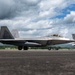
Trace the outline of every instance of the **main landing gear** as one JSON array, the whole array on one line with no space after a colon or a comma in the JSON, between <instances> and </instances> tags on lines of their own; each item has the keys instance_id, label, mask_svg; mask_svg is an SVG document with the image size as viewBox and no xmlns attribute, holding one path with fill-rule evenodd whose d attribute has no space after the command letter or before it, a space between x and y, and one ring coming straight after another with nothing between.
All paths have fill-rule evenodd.
<instances>
[{"instance_id":1,"label":"main landing gear","mask_svg":"<svg viewBox=\"0 0 75 75\"><path fill-rule=\"evenodd\" d=\"M18 46L18 50L23 50L21 49L26 50L28 50L28 47L26 46L22 47L24 46Z\"/></svg>"},{"instance_id":2,"label":"main landing gear","mask_svg":"<svg viewBox=\"0 0 75 75\"><path fill-rule=\"evenodd\" d=\"M59 48L57 48L49 47L48 50L59 50Z\"/></svg>"}]
</instances>

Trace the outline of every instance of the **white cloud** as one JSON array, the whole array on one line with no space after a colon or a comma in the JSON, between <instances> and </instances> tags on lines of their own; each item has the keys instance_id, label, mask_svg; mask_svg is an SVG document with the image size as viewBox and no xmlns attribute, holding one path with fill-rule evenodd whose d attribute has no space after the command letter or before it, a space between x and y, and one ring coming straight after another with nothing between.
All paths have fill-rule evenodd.
<instances>
[{"instance_id":1,"label":"white cloud","mask_svg":"<svg viewBox=\"0 0 75 75\"><path fill-rule=\"evenodd\" d=\"M63 0L43 0L39 3L40 9L39 17L47 18L51 18L55 16L60 15L60 11L66 7L68 6L67 1ZM58 15L58 13L59 13L59 14Z\"/></svg>"},{"instance_id":2,"label":"white cloud","mask_svg":"<svg viewBox=\"0 0 75 75\"><path fill-rule=\"evenodd\" d=\"M68 31L69 32L67 28L62 29L60 30L60 34L64 36L68 35Z\"/></svg>"},{"instance_id":3,"label":"white cloud","mask_svg":"<svg viewBox=\"0 0 75 75\"><path fill-rule=\"evenodd\" d=\"M75 11L71 11L69 15L68 13L65 18L64 16L64 21L66 21L66 23L75 23Z\"/></svg>"},{"instance_id":4,"label":"white cloud","mask_svg":"<svg viewBox=\"0 0 75 75\"><path fill-rule=\"evenodd\" d=\"M67 14L64 18L60 19L56 18L58 19L53 18L55 17L62 14L62 10L69 6L69 5L74 4L75 4L75 0L70 1L72 0L10 0L4 1L6 0L0 0L0 26L5 25L9 27L10 29L10 30L15 28L16 29L20 30L20 35L23 36L25 35L26 38L26 34L28 36L43 36L54 33L58 33L63 35L64 31L65 33L64 35L65 37L68 32L70 33L74 32L74 30L73 32L74 28L73 29L72 31L69 27L66 26L69 26L69 22L71 24L71 23L75 23L75 13L74 11L70 11L70 14ZM45 28L52 27L52 26L55 28L49 29L42 29ZM26 28L31 28L31 30L27 30L26 32ZM70 27L73 26L73 25L70 25ZM67 30L70 29L70 31Z\"/></svg>"},{"instance_id":5,"label":"white cloud","mask_svg":"<svg viewBox=\"0 0 75 75\"><path fill-rule=\"evenodd\" d=\"M66 0L42 0L39 5L40 5L40 9L43 11L47 10L61 6L60 7L66 6L65 1Z\"/></svg>"}]
</instances>

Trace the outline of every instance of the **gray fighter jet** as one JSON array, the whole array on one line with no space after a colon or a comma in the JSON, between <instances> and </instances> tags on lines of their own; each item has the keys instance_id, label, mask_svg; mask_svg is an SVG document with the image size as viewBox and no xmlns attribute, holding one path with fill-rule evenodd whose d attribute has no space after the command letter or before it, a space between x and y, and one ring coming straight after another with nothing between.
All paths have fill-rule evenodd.
<instances>
[{"instance_id":1,"label":"gray fighter jet","mask_svg":"<svg viewBox=\"0 0 75 75\"><path fill-rule=\"evenodd\" d=\"M0 42L4 44L13 45L18 46L18 50L23 50L21 49L28 50L29 47L44 47L49 46L50 47L52 45L63 44L73 42L75 42L75 40L71 40L67 38L59 37L52 37L54 36L50 37L49 36L47 37L40 37L34 38L36 37L30 38L16 38L12 35L7 26L1 26L0 33Z\"/></svg>"}]
</instances>

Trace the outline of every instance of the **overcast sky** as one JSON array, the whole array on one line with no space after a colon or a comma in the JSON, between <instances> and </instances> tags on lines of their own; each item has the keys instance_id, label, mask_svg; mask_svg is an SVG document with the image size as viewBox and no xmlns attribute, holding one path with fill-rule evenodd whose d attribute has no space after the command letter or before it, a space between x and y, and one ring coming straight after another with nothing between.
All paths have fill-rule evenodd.
<instances>
[{"instance_id":1,"label":"overcast sky","mask_svg":"<svg viewBox=\"0 0 75 75\"><path fill-rule=\"evenodd\" d=\"M65 37L71 38L71 34L74 33L75 33L75 0L0 0L0 26L9 26L7 27L11 29L9 30L15 29L19 30L20 36L23 37L30 37L45 36L53 34L59 34Z\"/></svg>"}]
</instances>

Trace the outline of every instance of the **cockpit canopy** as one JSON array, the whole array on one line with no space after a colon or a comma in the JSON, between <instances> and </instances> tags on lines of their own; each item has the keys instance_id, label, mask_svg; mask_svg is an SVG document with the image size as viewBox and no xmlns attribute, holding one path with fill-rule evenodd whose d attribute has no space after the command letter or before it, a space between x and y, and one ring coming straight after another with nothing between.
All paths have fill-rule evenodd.
<instances>
[{"instance_id":1,"label":"cockpit canopy","mask_svg":"<svg viewBox=\"0 0 75 75\"><path fill-rule=\"evenodd\" d=\"M53 34L49 36L48 37L52 36L50 37L63 37L61 35L57 34Z\"/></svg>"}]
</instances>

